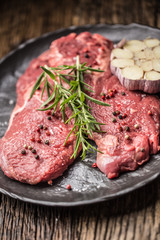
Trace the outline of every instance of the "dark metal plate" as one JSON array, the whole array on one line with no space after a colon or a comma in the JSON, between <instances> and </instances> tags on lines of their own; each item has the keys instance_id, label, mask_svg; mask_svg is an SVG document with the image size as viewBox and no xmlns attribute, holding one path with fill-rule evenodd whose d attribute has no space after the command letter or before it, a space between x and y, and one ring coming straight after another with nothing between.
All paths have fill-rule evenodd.
<instances>
[{"instance_id":1,"label":"dark metal plate","mask_svg":"<svg viewBox=\"0 0 160 240\"><path fill-rule=\"evenodd\" d=\"M84 161L77 159L62 176L55 180L52 186L50 186L45 183L32 186L12 180L5 176L1 170L0 173L0 192L21 200L34 203L51 206L71 206L94 203L117 197L134 190L152 181L160 175L160 154L151 157L150 161L135 171L127 173L121 174L119 178L112 180L107 179L107 177L97 169L91 167L96 158L96 153L94 154L88 154ZM104 25L101 24L93 26L89 25L80 27L71 27L67 29L59 30L55 32L46 34L36 39L32 39L21 45L0 61L0 137L2 137L6 131L10 115L16 102L16 90L15 85L18 78L25 70L31 60L39 55L48 48L51 42L55 39L73 32L79 33L83 31L88 31L92 33L99 33L115 42L119 42L122 38L131 39L143 39L147 37L160 38L160 30L153 28L136 24L124 25ZM66 188L66 184L71 184L73 190L69 191Z\"/></svg>"}]
</instances>

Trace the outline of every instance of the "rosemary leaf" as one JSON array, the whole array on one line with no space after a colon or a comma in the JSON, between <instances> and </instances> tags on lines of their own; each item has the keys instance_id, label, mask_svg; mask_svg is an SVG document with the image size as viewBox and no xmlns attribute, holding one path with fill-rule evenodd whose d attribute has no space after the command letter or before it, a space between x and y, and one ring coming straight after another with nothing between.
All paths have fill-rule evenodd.
<instances>
[{"instance_id":1,"label":"rosemary leaf","mask_svg":"<svg viewBox=\"0 0 160 240\"><path fill-rule=\"evenodd\" d=\"M45 83L42 89L41 96L41 100L43 97L43 96L46 86L46 80Z\"/></svg>"},{"instance_id":2,"label":"rosemary leaf","mask_svg":"<svg viewBox=\"0 0 160 240\"><path fill-rule=\"evenodd\" d=\"M64 143L64 147L65 146L70 136L74 130L75 130L76 126L74 126L68 135Z\"/></svg>"},{"instance_id":3,"label":"rosemary leaf","mask_svg":"<svg viewBox=\"0 0 160 240\"><path fill-rule=\"evenodd\" d=\"M71 121L71 119L75 118L77 115L81 113L81 110L79 111L73 115L71 115L71 117L64 123L66 124Z\"/></svg>"},{"instance_id":4,"label":"rosemary leaf","mask_svg":"<svg viewBox=\"0 0 160 240\"><path fill-rule=\"evenodd\" d=\"M44 72L43 72L38 79L35 84L31 92L30 97L31 99L36 90L40 87L41 83L42 80L44 76Z\"/></svg>"},{"instance_id":5,"label":"rosemary leaf","mask_svg":"<svg viewBox=\"0 0 160 240\"><path fill-rule=\"evenodd\" d=\"M94 91L86 87L84 87L84 90L94 93Z\"/></svg>"},{"instance_id":6,"label":"rosemary leaf","mask_svg":"<svg viewBox=\"0 0 160 240\"><path fill-rule=\"evenodd\" d=\"M56 90L57 88L55 84L55 88L53 92L49 98L45 101L44 101L40 107L42 108L43 107L52 101L55 97L56 93Z\"/></svg>"},{"instance_id":7,"label":"rosemary leaf","mask_svg":"<svg viewBox=\"0 0 160 240\"><path fill-rule=\"evenodd\" d=\"M74 94L70 96L66 99L63 101L62 101L61 105L64 105L73 100L77 95L77 93L74 93Z\"/></svg>"},{"instance_id":8,"label":"rosemary leaf","mask_svg":"<svg viewBox=\"0 0 160 240\"><path fill-rule=\"evenodd\" d=\"M88 70L96 72L105 72L102 70L98 69L94 69L90 67L87 67L86 70Z\"/></svg>"},{"instance_id":9,"label":"rosemary leaf","mask_svg":"<svg viewBox=\"0 0 160 240\"><path fill-rule=\"evenodd\" d=\"M45 72L53 79L56 80L55 77L55 76L51 71L46 68L42 66L41 67L44 71Z\"/></svg>"},{"instance_id":10,"label":"rosemary leaf","mask_svg":"<svg viewBox=\"0 0 160 240\"><path fill-rule=\"evenodd\" d=\"M50 97L50 90L49 83L47 81L46 86L48 98Z\"/></svg>"},{"instance_id":11,"label":"rosemary leaf","mask_svg":"<svg viewBox=\"0 0 160 240\"><path fill-rule=\"evenodd\" d=\"M86 97L87 98L93 102L99 105L106 106L110 106L110 105L106 103L93 98L88 95L84 93L84 94Z\"/></svg>"}]
</instances>

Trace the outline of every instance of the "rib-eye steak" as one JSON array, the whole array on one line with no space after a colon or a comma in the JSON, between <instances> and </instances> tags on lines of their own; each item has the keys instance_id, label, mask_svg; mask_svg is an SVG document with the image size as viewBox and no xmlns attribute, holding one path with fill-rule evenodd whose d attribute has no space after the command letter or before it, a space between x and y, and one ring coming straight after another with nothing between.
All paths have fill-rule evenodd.
<instances>
[{"instance_id":1,"label":"rib-eye steak","mask_svg":"<svg viewBox=\"0 0 160 240\"><path fill-rule=\"evenodd\" d=\"M33 184L43 181L49 181L61 175L74 160L70 158L73 152L76 139L74 134L71 135L66 145L63 144L73 125L64 125L61 114L58 109L54 116L35 110L40 106L41 102L40 98L41 90L37 91L30 101L29 96L35 82L41 72L40 65L56 66L64 64L75 64L76 56L79 55L81 63L86 62L94 68L99 68L105 71L101 73L94 73L85 76L85 81L93 87L94 93L89 93L95 98L110 103L110 107L100 106L89 101L87 102L92 108L92 113L98 122L106 123L102 127L102 133L94 133L94 140L102 153L97 153L97 164L100 170L106 174L109 178L117 177L121 171L135 170L141 164L149 159L149 154L156 154L158 150L159 138L160 102L156 96L151 96L141 93L128 91L120 85L119 81L116 77L111 75L109 64L110 60L110 53L113 47L112 42L97 34L92 34L86 32L78 35L74 33L56 40L51 45L50 49L36 59L32 61L30 65L24 74L17 82L17 104L12 114L7 132L1 141L0 152L1 168L7 176L22 182Z\"/></svg>"}]
</instances>

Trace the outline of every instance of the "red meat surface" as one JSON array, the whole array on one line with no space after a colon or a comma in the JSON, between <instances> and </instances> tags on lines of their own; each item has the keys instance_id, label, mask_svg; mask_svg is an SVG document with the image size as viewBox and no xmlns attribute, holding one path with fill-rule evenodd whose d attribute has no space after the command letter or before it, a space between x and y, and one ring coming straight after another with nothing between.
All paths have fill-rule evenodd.
<instances>
[{"instance_id":1,"label":"red meat surface","mask_svg":"<svg viewBox=\"0 0 160 240\"><path fill-rule=\"evenodd\" d=\"M96 96L99 100L100 93L105 92L107 93L109 89L116 89L114 96L106 100L111 106L107 108L102 106L98 106L93 103L88 103L92 108L92 114L98 121L107 124L101 127L101 128L105 133L94 134L94 139L99 149L104 154L97 153L97 164L100 170L106 174L110 179L118 176L120 172L127 171L132 171L149 159L150 154L157 154L159 147L159 133L160 111L160 102L157 97L135 92L128 91L122 87L118 80L115 76L111 76L106 82L104 78L99 79L97 85L100 87L96 89ZM113 115L117 112L116 116Z\"/></svg>"},{"instance_id":2,"label":"red meat surface","mask_svg":"<svg viewBox=\"0 0 160 240\"><path fill-rule=\"evenodd\" d=\"M97 164L100 170L106 174L110 179L118 176L120 172L131 170L135 170L138 166L149 159L150 154L156 154L158 150L159 138L160 102L156 96L152 96L142 93L128 91L121 85L116 77L111 75L109 64L110 62L110 53L113 47L112 42L103 37L98 34L92 34L86 32L78 35L74 33L56 40L51 45L50 49L31 62L27 70L20 78L17 83L17 104L12 114L7 132L0 142L0 152L1 168L7 176L22 182L33 184L43 181L49 181L61 175L74 160L71 156L73 153L76 139L73 133L64 147L64 142L73 125L64 125L61 114L58 110L48 121L48 115L44 112L40 112L36 110L41 104L40 94L41 90L37 91L30 101L29 97L31 90L41 72L40 66L46 64L50 66L56 66L64 64L75 64L76 56L79 55L81 63L86 62L94 68L99 68L105 71L101 73L85 74L85 81L93 87L94 93L89 93L95 98L109 103L110 107L100 106L89 101L87 102L92 108L92 113L96 120L106 124L101 127L104 133L94 133L93 139L96 143L98 148L103 154L97 153ZM25 145L34 147L36 154L26 148L26 155L21 153ZM37 129L39 125L43 125L43 129ZM46 139L49 141L49 145L45 144ZM115 117L113 113L117 111L119 111ZM101 94L106 94L103 100ZM115 93L110 92L115 89ZM69 117L69 112L65 114ZM134 128L137 123L138 128ZM108 95L114 95L109 98ZM151 110L151 114L147 113ZM45 131L44 127L48 128Z\"/></svg>"}]
</instances>

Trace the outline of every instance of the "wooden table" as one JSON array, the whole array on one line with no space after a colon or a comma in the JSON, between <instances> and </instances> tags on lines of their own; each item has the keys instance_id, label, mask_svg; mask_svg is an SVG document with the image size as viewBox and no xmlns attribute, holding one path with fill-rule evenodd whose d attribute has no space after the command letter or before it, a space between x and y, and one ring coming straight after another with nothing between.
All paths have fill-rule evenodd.
<instances>
[{"instance_id":1,"label":"wooden table","mask_svg":"<svg viewBox=\"0 0 160 240\"><path fill-rule=\"evenodd\" d=\"M124 240L151 240L160 239L160 182L159 179L136 191L114 200L88 206L84 206L69 208L65 208L45 207L22 202L0 194L0 239L25 239L29 240L36 239L73 239L99 240L103 239ZM42 0L36 1L15 1L3 1L0 7L1 12L0 17L0 57L2 57L21 43L31 38L40 36L44 33L73 25L78 25L102 23L115 24L119 23L124 24L128 24L134 22L160 28L160 1L156 0L134 0L108 0L76 0L46 1Z\"/></svg>"}]
</instances>

